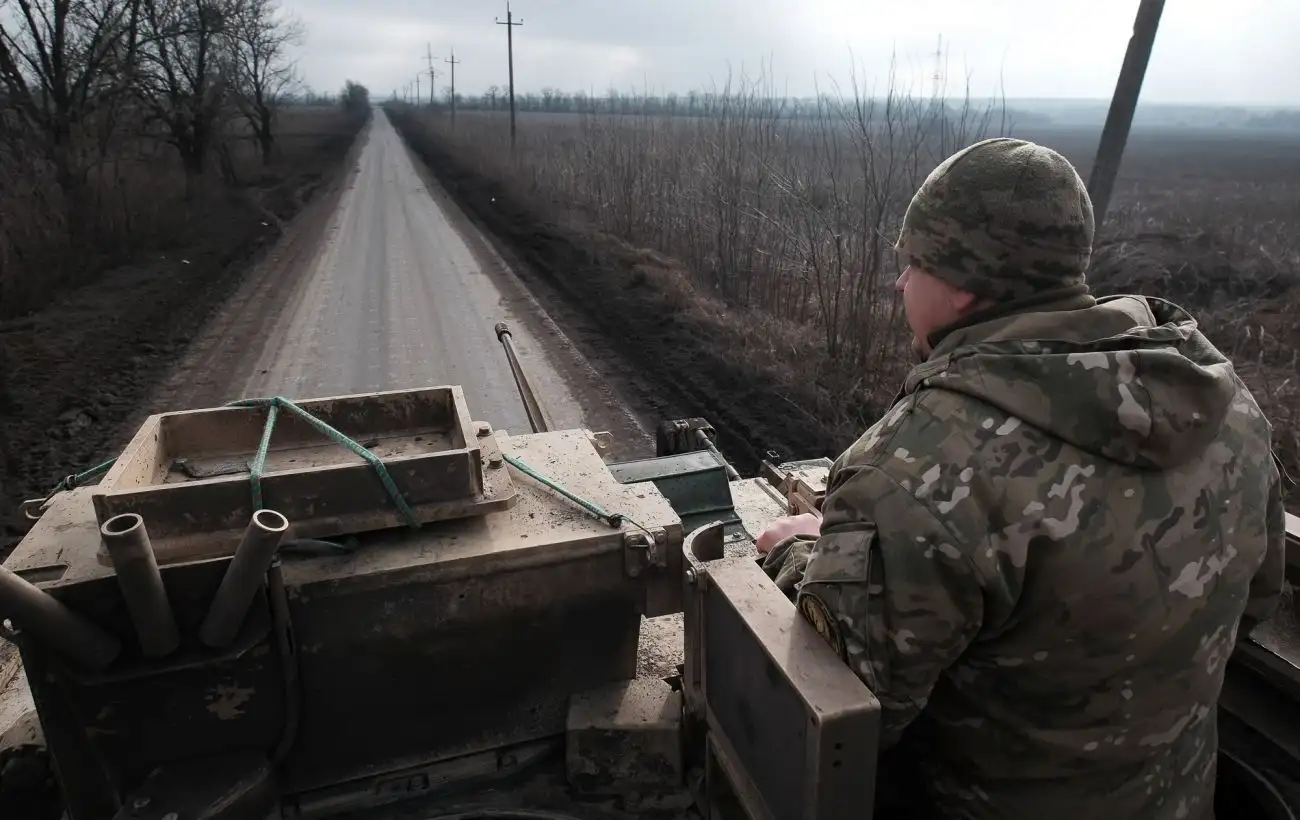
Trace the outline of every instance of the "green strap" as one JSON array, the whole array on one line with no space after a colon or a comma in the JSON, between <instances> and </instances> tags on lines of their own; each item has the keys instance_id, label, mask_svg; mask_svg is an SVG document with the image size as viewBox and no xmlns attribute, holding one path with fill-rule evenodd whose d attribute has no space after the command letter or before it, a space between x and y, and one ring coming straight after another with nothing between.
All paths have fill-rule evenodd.
<instances>
[{"instance_id":1,"label":"green strap","mask_svg":"<svg viewBox=\"0 0 1300 820\"><path fill-rule=\"evenodd\" d=\"M620 528L625 521L640 529L653 538L653 534L644 526L627 516L620 514L611 514L602 507L569 491L553 480L541 474L516 457L502 453L505 461L542 484L583 507L599 519L615 528Z\"/></svg>"},{"instance_id":2,"label":"green strap","mask_svg":"<svg viewBox=\"0 0 1300 820\"><path fill-rule=\"evenodd\" d=\"M277 397L248 399L227 403L228 407L266 407L268 411L260 442L250 469L250 481L254 510L263 510L261 482L275 425L283 408L304 420L318 431L362 457L374 468L389 495L412 529L421 527L411 508L396 486L381 459L372 452L286 398ZM523 473L582 507L613 528L620 528L624 521L651 535L650 530L626 515L611 513L599 505L571 492L552 479L538 472L517 457L502 453L504 460ZM115 464L116 459L111 459L86 471L65 477L46 497L46 503L60 492L73 490L84 483L105 473ZM318 546L329 542L312 542Z\"/></svg>"},{"instance_id":3,"label":"green strap","mask_svg":"<svg viewBox=\"0 0 1300 820\"><path fill-rule=\"evenodd\" d=\"M255 511L263 509L261 486L261 477L263 473L271 439L274 427L279 415L279 404L271 404L268 410L268 416L264 426L262 436L254 459L250 467L250 480L252 488L253 507Z\"/></svg>"},{"instance_id":4,"label":"green strap","mask_svg":"<svg viewBox=\"0 0 1300 820\"><path fill-rule=\"evenodd\" d=\"M268 414L257 453L250 469L252 489L255 509L262 509L260 483L273 431L280 409L288 410L337 443L342 445L364 459L374 468L387 492L411 529L419 529L420 525L416 519L413 511L397 487L382 460L372 452L286 398L276 397L247 399L228 403L229 407L268 407Z\"/></svg>"},{"instance_id":5,"label":"green strap","mask_svg":"<svg viewBox=\"0 0 1300 820\"><path fill-rule=\"evenodd\" d=\"M44 502L47 502L56 495L61 492L74 490L90 480L100 476L112 468L117 459L113 458L94 467L79 473L67 476L56 485L45 497Z\"/></svg>"}]
</instances>

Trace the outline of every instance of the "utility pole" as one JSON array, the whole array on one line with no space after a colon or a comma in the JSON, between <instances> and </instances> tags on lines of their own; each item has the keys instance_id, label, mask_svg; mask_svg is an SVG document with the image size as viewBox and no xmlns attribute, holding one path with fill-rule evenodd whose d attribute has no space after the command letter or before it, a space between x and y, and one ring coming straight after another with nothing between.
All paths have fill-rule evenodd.
<instances>
[{"instance_id":1,"label":"utility pole","mask_svg":"<svg viewBox=\"0 0 1300 820\"><path fill-rule=\"evenodd\" d=\"M450 64L451 68L450 79L450 85L451 97L450 101L451 107L451 125L454 130L455 122L456 103L455 80L455 65L459 62L454 55L454 49L451 50L451 59L443 61Z\"/></svg>"},{"instance_id":2,"label":"utility pole","mask_svg":"<svg viewBox=\"0 0 1300 820\"><path fill-rule=\"evenodd\" d=\"M1087 186L1094 210L1095 228L1099 231L1105 217L1128 137L1164 5L1164 0L1141 0L1118 80Z\"/></svg>"},{"instance_id":3,"label":"utility pole","mask_svg":"<svg viewBox=\"0 0 1300 820\"><path fill-rule=\"evenodd\" d=\"M508 0L507 1L507 20L503 23L497 17L496 24L507 26L508 44L509 78L510 124L511 147L514 151L516 136L516 118L513 73L513 54L512 35L513 27L522 26L523 21L513 22L512 14Z\"/></svg>"}]
</instances>

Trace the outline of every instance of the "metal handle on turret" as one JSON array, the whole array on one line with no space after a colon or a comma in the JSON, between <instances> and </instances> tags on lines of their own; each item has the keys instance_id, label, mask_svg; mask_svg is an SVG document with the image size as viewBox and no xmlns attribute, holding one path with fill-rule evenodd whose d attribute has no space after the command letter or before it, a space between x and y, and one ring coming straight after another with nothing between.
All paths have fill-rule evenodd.
<instances>
[{"instance_id":1,"label":"metal handle on turret","mask_svg":"<svg viewBox=\"0 0 1300 820\"><path fill-rule=\"evenodd\" d=\"M495 326L496 335L504 348L533 433L546 432L548 428L542 408L516 354L511 332L503 321Z\"/></svg>"}]
</instances>

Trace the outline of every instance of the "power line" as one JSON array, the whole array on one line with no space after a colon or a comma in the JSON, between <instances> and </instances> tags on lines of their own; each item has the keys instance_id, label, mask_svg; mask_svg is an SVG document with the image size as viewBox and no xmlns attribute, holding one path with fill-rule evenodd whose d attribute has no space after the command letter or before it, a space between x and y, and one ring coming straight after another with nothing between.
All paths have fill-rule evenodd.
<instances>
[{"instance_id":1,"label":"power line","mask_svg":"<svg viewBox=\"0 0 1300 820\"><path fill-rule=\"evenodd\" d=\"M496 18L496 24L507 26L508 44L509 78L510 124L511 147L514 151L516 136L516 119L513 72L513 44L512 37L513 27L522 26L523 21L513 22L512 14L508 0L507 1L507 20L503 22Z\"/></svg>"},{"instance_id":2,"label":"power line","mask_svg":"<svg viewBox=\"0 0 1300 820\"><path fill-rule=\"evenodd\" d=\"M459 62L454 55L454 48L451 51L451 58L443 60L451 66L450 80L451 96L451 123L453 130L455 123L456 103L455 80L455 65Z\"/></svg>"}]
</instances>

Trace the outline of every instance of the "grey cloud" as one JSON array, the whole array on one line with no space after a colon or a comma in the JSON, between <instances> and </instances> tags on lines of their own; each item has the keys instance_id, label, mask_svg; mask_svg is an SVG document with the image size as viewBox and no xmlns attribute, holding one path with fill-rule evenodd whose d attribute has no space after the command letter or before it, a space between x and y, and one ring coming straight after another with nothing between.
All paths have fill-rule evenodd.
<instances>
[{"instance_id":1,"label":"grey cloud","mask_svg":"<svg viewBox=\"0 0 1300 820\"><path fill-rule=\"evenodd\" d=\"M947 45L946 75L950 86L961 86L969 72L975 94L995 93L1000 85L1010 97L1109 97L1130 31L1137 0L1097 0L1089 4L1046 3L1039 0L919 0L890 4L850 0L679 0L624 2L593 0L519 0L511 5L524 25L515 31L516 83L521 92L549 87L603 91L610 86L678 92L724 82L729 71L753 74L769 60L777 88L803 96L835 79L845 84L854 65L869 85L882 86L889 72L891 55L897 52L900 81L913 88L928 87L940 35ZM378 97L404 85L423 69L426 44L431 42L440 76L450 49L455 47L459 90L473 94L506 82L506 35L493 19L505 17L505 2L438 0L284 0L307 25L309 39L299 61L307 81L320 90L335 90L347 77L366 83ZM1300 4L1261 0L1234 0L1232 16L1209 0L1181 0L1167 5L1144 91L1144 100L1174 102L1237 102L1300 105L1300 54L1288 45L1300 39Z\"/></svg>"}]
</instances>

